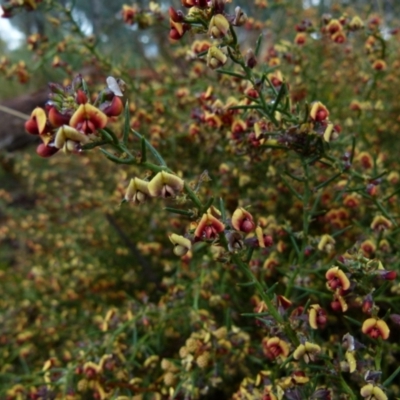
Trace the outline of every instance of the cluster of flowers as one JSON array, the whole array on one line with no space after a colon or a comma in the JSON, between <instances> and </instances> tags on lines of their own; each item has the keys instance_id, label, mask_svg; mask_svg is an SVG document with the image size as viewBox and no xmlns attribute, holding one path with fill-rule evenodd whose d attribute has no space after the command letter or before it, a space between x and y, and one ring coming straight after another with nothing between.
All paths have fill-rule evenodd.
<instances>
[{"instance_id":1,"label":"cluster of flowers","mask_svg":"<svg viewBox=\"0 0 400 400\"><path fill-rule=\"evenodd\" d=\"M228 60L227 56L223 50L227 43L233 41L231 27L244 25L248 17L239 6L236 7L234 14L228 14L225 10L225 0L214 0L210 1L204 0L184 0L181 4L189 10L186 16L181 10L175 10L172 6L169 10L170 20L170 38L174 40L180 40L188 30L192 30L197 34L202 34L206 33L212 38L216 40L216 44L208 46L206 60L207 58L207 64L210 68L215 69L225 65ZM255 62L250 61L250 56L248 63L255 66Z\"/></svg>"},{"instance_id":2,"label":"cluster of flowers","mask_svg":"<svg viewBox=\"0 0 400 400\"><path fill-rule=\"evenodd\" d=\"M32 111L30 119L25 124L26 131L33 135L39 135L43 143L37 147L37 153L43 157L50 157L61 149L67 153L80 151L83 145L100 136L99 131L106 127L109 118L120 115L123 111L122 92L116 95L112 89L106 88L99 93L93 104L90 103L89 95L83 86L82 76L77 76L67 88L57 84L49 84L51 93L45 109L38 107Z\"/></svg>"},{"instance_id":3,"label":"cluster of flowers","mask_svg":"<svg viewBox=\"0 0 400 400\"><path fill-rule=\"evenodd\" d=\"M22 10L31 11L35 10L37 8L38 4L42 2L44 0L6 0L6 3L0 6L2 10L2 17L5 18L10 18L17 12Z\"/></svg>"},{"instance_id":4,"label":"cluster of flowers","mask_svg":"<svg viewBox=\"0 0 400 400\"><path fill-rule=\"evenodd\" d=\"M136 4L132 5L123 5L121 13L124 23L130 26L137 24L138 28L145 29L157 23L161 22L164 18L159 4L151 0L146 8L140 7Z\"/></svg>"}]
</instances>

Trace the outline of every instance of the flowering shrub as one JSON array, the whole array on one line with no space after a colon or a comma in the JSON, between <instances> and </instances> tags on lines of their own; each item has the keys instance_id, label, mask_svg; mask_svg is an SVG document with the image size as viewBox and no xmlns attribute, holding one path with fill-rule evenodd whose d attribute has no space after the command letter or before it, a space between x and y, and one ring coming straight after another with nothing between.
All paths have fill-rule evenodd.
<instances>
[{"instance_id":1,"label":"flowering shrub","mask_svg":"<svg viewBox=\"0 0 400 400\"><path fill-rule=\"evenodd\" d=\"M380 17L336 9L320 18L312 7L302 16L288 12L288 30L275 37L261 33L248 49L240 37L267 30L269 25L224 0L182 0L182 9L168 9L172 64L160 61L151 76L138 83L122 66L113 66L112 76L89 83L78 74L66 84L50 83L47 107L34 109L25 125L27 132L40 138L37 155L50 159L43 162L25 154L13 167L14 174L29 178L28 191L34 198L34 211L28 209L21 225L8 215L0 232L4 244L14 240L26 249L13 263L13 273L3 267L0 334L2 365L0 376L5 398L131 399L188 399L209 398L256 399L386 399L399 395L398 374L400 307L397 274L399 263L399 178L395 137L399 133L397 96L399 37L396 29L387 34ZM153 1L148 8L124 5L121 23L150 28L167 17ZM92 42L76 31L76 45L83 54L90 53L100 71L110 64ZM7 2L4 8L7 17L22 9L35 9L39 1ZM16 202L7 190L1 191L1 202L12 206ZM60 12L73 23L71 9L61 7ZM255 0L254 5L262 10L268 3ZM37 162L52 168L35 170ZM46 2L45 7L60 7Z\"/></svg>"}]
</instances>

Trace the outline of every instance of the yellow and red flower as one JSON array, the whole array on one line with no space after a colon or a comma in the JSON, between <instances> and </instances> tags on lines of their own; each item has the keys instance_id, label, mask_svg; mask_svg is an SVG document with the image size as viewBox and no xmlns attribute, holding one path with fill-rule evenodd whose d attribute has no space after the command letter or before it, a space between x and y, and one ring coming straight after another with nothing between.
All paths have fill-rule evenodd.
<instances>
[{"instance_id":1,"label":"yellow and red flower","mask_svg":"<svg viewBox=\"0 0 400 400\"><path fill-rule=\"evenodd\" d=\"M339 290L341 292L348 290L350 287L350 281L345 273L340 269L336 266L331 268L327 271L325 276L328 281L327 284L327 288L333 291Z\"/></svg>"},{"instance_id":2,"label":"yellow and red flower","mask_svg":"<svg viewBox=\"0 0 400 400\"><path fill-rule=\"evenodd\" d=\"M99 129L103 128L107 125L108 119L106 115L102 111L90 104L86 103L87 104L81 104L72 116L69 123L70 126L86 134L94 133Z\"/></svg>"},{"instance_id":3,"label":"yellow and red flower","mask_svg":"<svg viewBox=\"0 0 400 400\"><path fill-rule=\"evenodd\" d=\"M224 231L225 227L223 223L216 218L216 217L209 213L205 213L198 224L194 233L196 240L213 240L217 238L219 234Z\"/></svg>"},{"instance_id":4,"label":"yellow and red flower","mask_svg":"<svg viewBox=\"0 0 400 400\"><path fill-rule=\"evenodd\" d=\"M362 326L362 332L367 335L374 339L382 338L384 340L388 339L390 332L389 328L385 321L375 318L370 318L366 320L365 320Z\"/></svg>"},{"instance_id":5,"label":"yellow and red flower","mask_svg":"<svg viewBox=\"0 0 400 400\"><path fill-rule=\"evenodd\" d=\"M309 323L312 329L317 329L325 327L325 326L327 322L327 314L325 310L318 304L314 304L310 306L309 311Z\"/></svg>"},{"instance_id":6,"label":"yellow and red flower","mask_svg":"<svg viewBox=\"0 0 400 400\"><path fill-rule=\"evenodd\" d=\"M373 220L371 224L371 229L373 229L375 231L380 231L380 232L391 228L392 226L392 222L385 217L380 215L377 215Z\"/></svg>"},{"instance_id":7,"label":"yellow and red flower","mask_svg":"<svg viewBox=\"0 0 400 400\"><path fill-rule=\"evenodd\" d=\"M237 208L234 212L232 216L232 224L233 228L239 231L246 233L252 232L255 228L255 224L253 218L253 217L248 211L243 208Z\"/></svg>"},{"instance_id":8,"label":"yellow and red flower","mask_svg":"<svg viewBox=\"0 0 400 400\"><path fill-rule=\"evenodd\" d=\"M47 119L45 111L42 108L38 107L33 110L31 114L30 119L25 122L25 130L29 133L35 135L40 135L44 133L46 128Z\"/></svg>"},{"instance_id":9,"label":"yellow and red flower","mask_svg":"<svg viewBox=\"0 0 400 400\"><path fill-rule=\"evenodd\" d=\"M290 350L288 343L278 337L274 337L270 338L267 337L262 340L263 353L270 359L273 360L279 358L282 360L286 359L289 354Z\"/></svg>"},{"instance_id":10,"label":"yellow and red flower","mask_svg":"<svg viewBox=\"0 0 400 400\"><path fill-rule=\"evenodd\" d=\"M320 102L316 101L317 102L312 103L311 109L309 114L310 118L314 121L320 122L326 120L329 116L329 112L327 108Z\"/></svg>"}]
</instances>

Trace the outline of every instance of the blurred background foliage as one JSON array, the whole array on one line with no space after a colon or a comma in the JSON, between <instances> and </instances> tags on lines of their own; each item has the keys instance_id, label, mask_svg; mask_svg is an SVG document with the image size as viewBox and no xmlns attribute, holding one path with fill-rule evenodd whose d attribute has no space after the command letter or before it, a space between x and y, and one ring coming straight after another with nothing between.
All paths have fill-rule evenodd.
<instances>
[{"instance_id":1,"label":"blurred background foliage","mask_svg":"<svg viewBox=\"0 0 400 400\"><path fill-rule=\"evenodd\" d=\"M71 1L61 0L54 3L73 8L73 19L84 35L96 38L96 46L100 52L106 56L111 65L122 65L126 68L153 67L159 55L166 59L170 58L169 44L165 41L168 28L168 19L159 20L150 30L140 29L137 24L130 26L124 25L121 20L121 9L124 4L132 4L123 0L107 1L97 0L79 1ZM18 30L20 40L9 43L12 37L9 28L5 25L0 46L1 54L6 55L12 60L22 60L33 65L32 69L35 73L35 81L27 83L29 90L41 89L47 80L58 80L63 74L60 70L51 66L51 59L57 52L57 45L68 37L71 29L75 29L69 24L59 24L63 19L57 11L44 12L40 11L19 13L9 21L13 30ZM285 31L294 35L294 30L290 23L295 15L300 15L306 10L315 16L330 13L336 8L345 9L346 7L361 15L369 15L374 12L384 16L385 23L389 26L400 12L400 3L395 0L379 0L375 1L359 0L336 1L328 0L275 0L264 3L269 6L264 8L256 7L258 2L239 0L234 4L241 6L249 16L257 16L258 21L268 21L267 26L262 29L271 40ZM45 35L51 49L43 60L27 51L26 41L28 37L35 34ZM71 51L66 51L63 58L75 71L79 71L91 62L83 59ZM3 81L0 100L25 92L28 88ZM180 0L158 1L164 15L169 6L180 8ZM239 32L242 41L253 43L258 32ZM142 9L148 7L148 0L134 2ZM188 34L178 45L185 45L193 39Z\"/></svg>"}]
</instances>

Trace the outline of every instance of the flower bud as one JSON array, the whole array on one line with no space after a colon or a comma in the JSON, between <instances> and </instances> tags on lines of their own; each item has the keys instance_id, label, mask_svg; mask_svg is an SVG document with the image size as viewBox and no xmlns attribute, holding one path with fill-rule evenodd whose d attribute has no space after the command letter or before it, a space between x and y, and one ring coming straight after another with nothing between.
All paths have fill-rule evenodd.
<instances>
[{"instance_id":1,"label":"flower bud","mask_svg":"<svg viewBox=\"0 0 400 400\"><path fill-rule=\"evenodd\" d=\"M86 94L82 89L78 89L76 93L75 99L77 104L86 104L88 101L87 95Z\"/></svg>"},{"instance_id":2,"label":"flower bud","mask_svg":"<svg viewBox=\"0 0 400 400\"><path fill-rule=\"evenodd\" d=\"M235 9L235 15L232 25L236 26L240 26L244 25L247 21L248 17L247 16L239 6L238 5Z\"/></svg>"},{"instance_id":3,"label":"flower bud","mask_svg":"<svg viewBox=\"0 0 400 400\"><path fill-rule=\"evenodd\" d=\"M169 235L169 238L171 242L174 246L174 254L180 257L184 256L185 255L190 251L191 247L191 241L188 239L182 236L173 233Z\"/></svg>"},{"instance_id":4,"label":"flower bud","mask_svg":"<svg viewBox=\"0 0 400 400\"><path fill-rule=\"evenodd\" d=\"M36 150L37 153L40 157L47 158L55 154L59 149L55 147L52 145L47 145L43 143L39 144Z\"/></svg>"},{"instance_id":5,"label":"flower bud","mask_svg":"<svg viewBox=\"0 0 400 400\"><path fill-rule=\"evenodd\" d=\"M251 49L249 49L246 54L245 58L246 66L252 69L257 65L257 59L255 55L253 50Z\"/></svg>"},{"instance_id":6,"label":"flower bud","mask_svg":"<svg viewBox=\"0 0 400 400\"><path fill-rule=\"evenodd\" d=\"M54 106L50 106L48 117L51 124L55 127L59 127L63 125L68 125L71 118L71 115L68 113L63 114L53 105Z\"/></svg>"},{"instance_id":7,"label":"flower bud","mask_svg":"<svg viewBox=\"0 0 400 400\"><path fill-rule=\"evenodd\" d=\"M100 109L109 117L114 117L118 116L123 112L124 106L122 101L120 97L116 96L115 95L111 101L112 102L106 102L100 105Z\"/></svg>"}]
</instances>

